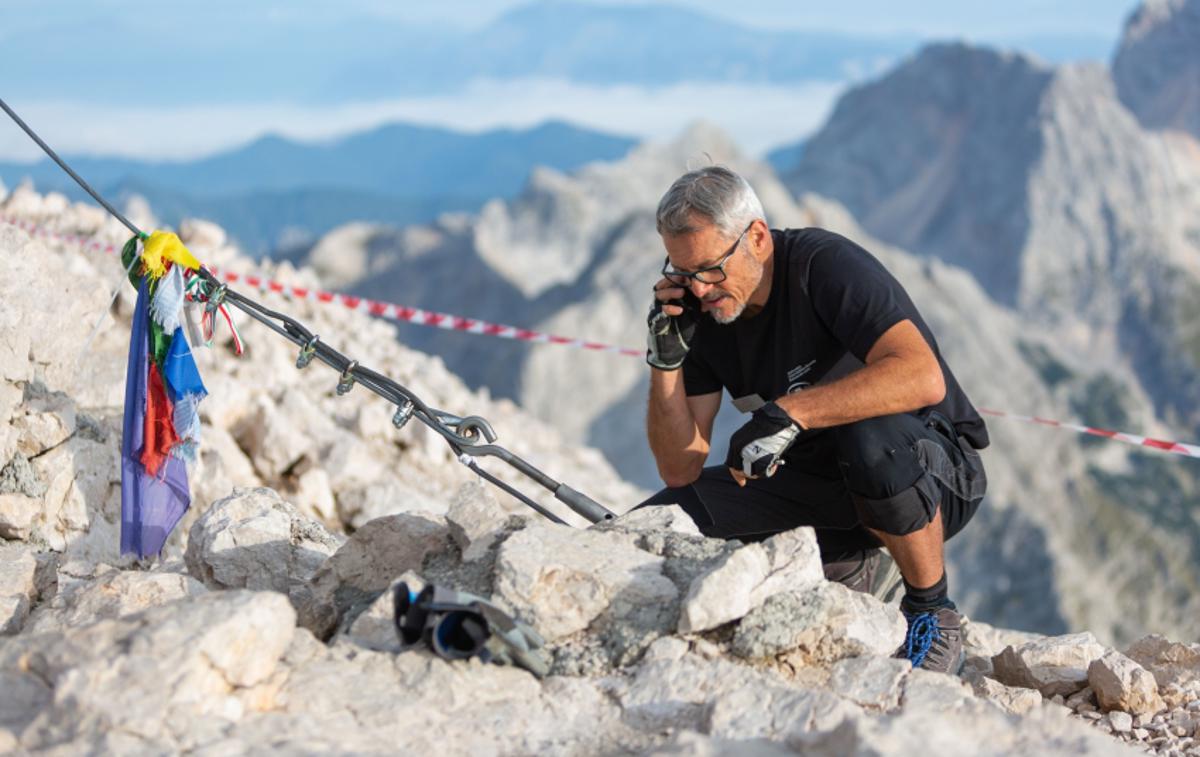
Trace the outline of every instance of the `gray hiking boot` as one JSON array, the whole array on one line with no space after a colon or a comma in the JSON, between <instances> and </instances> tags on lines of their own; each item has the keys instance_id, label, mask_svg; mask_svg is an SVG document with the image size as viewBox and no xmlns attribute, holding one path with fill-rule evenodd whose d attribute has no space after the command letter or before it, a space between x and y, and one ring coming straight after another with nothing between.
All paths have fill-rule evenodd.
<instances>
[{"instance_id":1,"label":"gray hiking boot","mask_svg":"<svg viewBox=\"0 0 1200 757\"><path fill-rule=\"evenodd\" d=\"M902 602L901 608L908 623L908 629L905 641L897 651L895 657L909 659L914 668L946 673L954 675L961 669L964 657L962 642L962 617L952 603L934 610L919 612L909 611Z\"/></svg>"},{"instance_id":2,"label":"gray hiking boot","mask_svg":"<svg viewBox=\"0 0 1200 757\"><path fill-rule=\"evenodd\" d=\"M855 591L871 594L885 603L891 602L896 596L901 585L901 578L899 570L890 556L885 550L873 549L845 560L827 563L823 565L825 577L829 580L839 583Z\"/></svg>"}]
</instances>

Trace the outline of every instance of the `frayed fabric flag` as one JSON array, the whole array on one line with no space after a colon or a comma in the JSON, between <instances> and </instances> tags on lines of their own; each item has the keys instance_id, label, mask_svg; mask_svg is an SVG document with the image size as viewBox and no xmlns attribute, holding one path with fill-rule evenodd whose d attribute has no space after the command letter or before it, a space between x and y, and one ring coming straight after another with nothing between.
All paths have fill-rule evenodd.
<instances>
[{"instance_id":1,"label":"frayed fabric flag","mask_svg":"<svg viewBox=\"0 0 1200 757\"><path fill-rule=\"evenodd\" d=\"M183 268L178 265L171 265L166 274L158 283L151 302L150 311L151 318L160 326L165 333L172 334L180 327L182 309L184 302L184 286Z\"/></svg>"},{"instance_id":2,"label":"frayed fabric flag","mask_svg":"<svg viewBox=\"0 0 1200 757\"><path fill-rule=\"evenodd\" d=\"M135 553L140 557L160 554L167 538L191 504L185 460L167 454L159 462L153 475L143 463L148 441L152 450L160 449L161 438L147 439L147 428L157 435L160 430L174 437L174 425L170 410L170 401L160 376L156 390L151 385L151 377L159 372L150 357L150 331L148 278L140 282L137 303L133 317L127 371L122 443L122 483L121 554ZM152 393L162 392L158 406L151 408ZM165 427L152 414L165 411Z\"/></svg>"},{"instance_id":3,"label":"frayed fabric flag","mask_svg":"<svg viewBox=\"0 0 1200 757\"><path fill-rule=\"evenodd\" d=\"M164 360L163 373L167 389L174 406L173 413L174 428L178 441L170 450L171 455L194 463L200 438L200 421L198 413L199 403L207 394L192 354L190 345L182 327L178 327L173 335L170 347Z\"/></svg>"}]
</instances>

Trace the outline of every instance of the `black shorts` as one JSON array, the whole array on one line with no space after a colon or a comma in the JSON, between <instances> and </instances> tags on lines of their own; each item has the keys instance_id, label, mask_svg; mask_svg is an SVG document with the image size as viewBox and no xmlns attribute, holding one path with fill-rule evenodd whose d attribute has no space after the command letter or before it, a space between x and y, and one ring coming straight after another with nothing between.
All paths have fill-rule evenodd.
<instances>
[{"instance_id":1,"label":"black shorts","mask_svg":"<svg viewBox=\"0 0 1200 757\"><path fill-rule=\"evenodd\" d=\"M754 541L803 525L815 527L823 561L838 560L882 543L869 529L902 536L926 526L940 508L945 539L955 536L975 513L986 489L986 477L979 454L938 413L891 415L822 430L802 438L785 456L786 463L770 478L753 479L740 488L724 466L706 467L699 479L687 486L663 489L638 506L677 504L687 512L706 536Z\"/></svg>"}]
</instances>

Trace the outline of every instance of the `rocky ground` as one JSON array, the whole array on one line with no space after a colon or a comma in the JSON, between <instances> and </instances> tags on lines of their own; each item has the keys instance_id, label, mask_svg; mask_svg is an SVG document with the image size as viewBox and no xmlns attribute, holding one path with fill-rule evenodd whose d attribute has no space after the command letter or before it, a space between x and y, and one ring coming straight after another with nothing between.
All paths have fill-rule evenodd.
<instances>
[{"instance_id":1,"label":"rocky ground","mask_svg":"<svg viewBox=\"0 0 1200 757\"><path fill-rule=\"evenodd\" d=\"M802 528L750 546L707 539L674 507L634 512L599 527L553 525L472 477L420 429L392 430L388 406L359 389L337 399L328 370L296 371L292 349L264 329L245 328L249 351L239 360L220 347L200 363L211 393L203 408L205 454L192 472L194 506L158 561L136 563L117 554L119 424L130 298L105 308L120 273L114 257L39 238L0 222L0 628L0 753L367 753L415 750L485 754L906 754L921 750L991 754L1120 754L1137 745L1165 754L1200 754L1200 646L1149 636L1118 652L1084 634L1038 637L967 623L968 663L959 677L916 671L890 656L905 633L898 609L823 580L813 533ZM595 451L565 446L552 428L532 420L517 407L468 390L436 360L396 345L389 327L348 311L267 300L304 320L351 355L403 381L436 406L488 416L506 444L562 479L622 512L641 494L619 481ZM391 585L433 582L486 595L545 636L552 674L540 680L522 669L438 659L422 648L401 648L391 624ZM0 215L119 243L124 235L96 212L18 189L0 205ZM211 226L194 223L180 231L202 260L242 266ZM282 268L275 275L313 283L310 273ZM97 319L100 333L83 351Z\"/></svg>"}]
</instances>

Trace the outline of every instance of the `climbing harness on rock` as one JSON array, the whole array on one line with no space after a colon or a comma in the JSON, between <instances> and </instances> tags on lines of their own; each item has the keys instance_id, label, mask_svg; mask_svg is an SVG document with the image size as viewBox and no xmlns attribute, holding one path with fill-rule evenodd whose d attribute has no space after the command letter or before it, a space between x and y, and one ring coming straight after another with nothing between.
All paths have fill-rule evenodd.
<instances>
[{"instance_id":1,"label":"climbing harness on rock","mask_svg":"<svg viewBox=\"0 0 1200 757\"><path fill-rule=\"evenodd\" d=\"M549 666L544 649L544 640L534 629L514 619L498 607L482 597L430 584L417 593L402 581L394 587L394 623L401 641L408 646L423 642L439 657L450 660L478 657L485 662L522 667L540 678L548 674Z\"/></svg>"}]
</instances>

